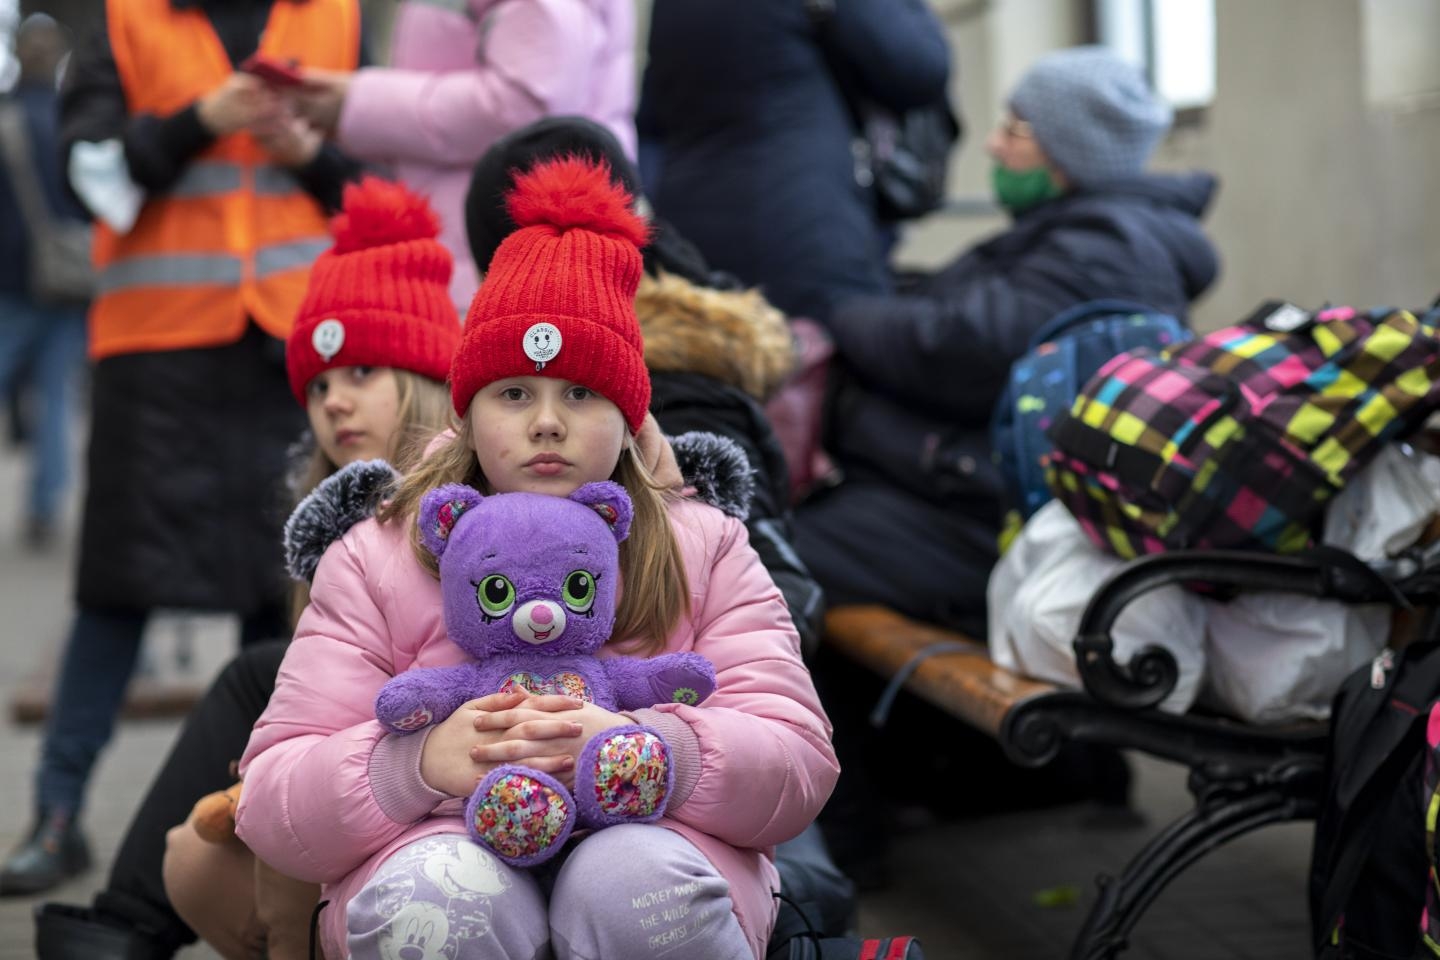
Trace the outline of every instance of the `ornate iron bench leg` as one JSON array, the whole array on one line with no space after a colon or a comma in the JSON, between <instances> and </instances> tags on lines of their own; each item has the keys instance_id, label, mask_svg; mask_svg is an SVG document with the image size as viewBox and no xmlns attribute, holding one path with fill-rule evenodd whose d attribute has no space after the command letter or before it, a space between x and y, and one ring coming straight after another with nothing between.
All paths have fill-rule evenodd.
<instances>
[{"instance_id":1,"label":"ornate iron bench leg","mask_svg":"<svg viewBox=\"0 0 1440 960\"><path fill-rule=\"evenodd\" d=\"M1098 878L1100 894L1070 952L1070 960L1111 960L1127 947L1130 932L1145 911L1169 882L1201 857L1237 837L1270 824L1315 817L1323 771L1323 757L1294 757L1263 770L1238 771L1220 766L1200 766L1192 769L1189 786L1196 799L1195 807L1146 844L1117 879L1102 875Z\"/></svg>"}]
</instances>

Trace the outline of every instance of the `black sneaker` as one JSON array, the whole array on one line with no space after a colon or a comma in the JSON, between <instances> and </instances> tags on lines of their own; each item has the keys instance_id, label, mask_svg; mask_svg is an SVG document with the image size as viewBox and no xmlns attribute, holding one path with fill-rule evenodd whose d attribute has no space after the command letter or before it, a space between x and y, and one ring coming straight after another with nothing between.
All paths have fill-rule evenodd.
<instances>
[{"instance_id":1,"label":"black sneaker","mask_svg":"<svg viewBox=\"0 0 1440 960\"><path fill-rule=\"evenodd\" d=\"M35 944L37 960L170 960L176 952L176 946L163 944L143 931L128 925L123 921L90 908L60 903L44 903L35 908Z\"/></svg>"},{"instance_id":2,"label":"black sneaker","mask_svg":"<svg viewBox=\"0 0 1440 960\"><path fill-rule=\"evenodd\" d=\"M35 894L48 890L88 869L91 863L87 845L76 824L68 814L57 813L42 817L26 841L13 851L0 870L0 896L18 896Z\"/></svg>"},{"instance_id":3,"label":"black sneaker","mask_svg":"<svg viewBox=\"0 0 1440 960\"><path fill-rule=\"evenodd\" d=\"M48 517L36 516L31 516L26 519L24 529L24 544L27 550L33 553L43 553L49 551L55 544L57 537L57 532L54 520Z\"/></svg>"}]
</instances>

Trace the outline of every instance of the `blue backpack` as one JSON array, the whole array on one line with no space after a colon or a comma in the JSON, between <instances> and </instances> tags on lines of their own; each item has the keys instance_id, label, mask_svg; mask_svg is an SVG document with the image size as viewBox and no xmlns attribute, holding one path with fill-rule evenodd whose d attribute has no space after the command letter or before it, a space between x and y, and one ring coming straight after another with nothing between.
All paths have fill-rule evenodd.
<instances>
[{"instance_id":1,"label":"blue backpack","mask_svg":"<svg viewBox=\"0 0 1440 960\"><path fill-rule=\"evenodd\" d=\"M995 409L991 425L993 454L1005 478L1011 516L1006 519L1009 534L1053 497L1045 481L1046 465L1054 445L1046 434L1053 421L1069 410L1084 384L1112 357L1142 346L1157 351L1192 338L1192 334L1180 319L1132 302L1102 299L1081 303L1058 314L1032 336L1027 351L1012 366L1006 387Z\"/></svg>"}]
</instances>

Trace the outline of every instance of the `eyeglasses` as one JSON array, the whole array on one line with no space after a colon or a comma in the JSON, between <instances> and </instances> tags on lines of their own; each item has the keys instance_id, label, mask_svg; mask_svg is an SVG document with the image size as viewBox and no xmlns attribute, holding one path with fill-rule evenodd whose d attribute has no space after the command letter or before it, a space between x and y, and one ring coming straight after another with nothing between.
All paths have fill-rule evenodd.
<instances>
[{"instance_id":1,"label":"eyeglasses","mask_svg":"<svg viewBox=\"0 0 1440 960\"><path fill-rule=\"evenodd\" d=\"M1029 122L1013 117L1008 117L999 124L999 128L1008 138L1025 139L1034 139L1033 128Z\"/></svg>"}]
</instances>

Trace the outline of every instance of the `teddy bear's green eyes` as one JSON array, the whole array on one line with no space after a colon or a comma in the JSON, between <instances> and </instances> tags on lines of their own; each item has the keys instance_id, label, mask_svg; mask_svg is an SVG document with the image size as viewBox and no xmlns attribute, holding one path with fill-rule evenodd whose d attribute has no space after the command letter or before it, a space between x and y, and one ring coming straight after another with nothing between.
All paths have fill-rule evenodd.
<instances>
[{"instance_id":1,"label":"teddy bear's green eyes","mask_svg":"<svg viewBox=\"0 0 1440 960\"><path fill-rule=\"evenodd\" d=\"M578 570L569 574L563 584L563 599L567 607L578 613L588 612L593 605L596 597L596 586L595 577L585 570Z\"/></svg>"},{"instance_id":2,"label":"teddy bear's green eyes","mask_svg":"<svg viewBox=\"0 0 1440 960\"><path fill-rule=\"evenodd\" d=\"M485 577L477 586L477 597L483 612L487 617L496 618L504 616L514 603L516 594L513 584L505 577L497 574Z\"/></svg>"}]
</instances>

